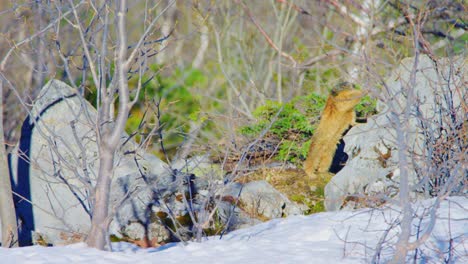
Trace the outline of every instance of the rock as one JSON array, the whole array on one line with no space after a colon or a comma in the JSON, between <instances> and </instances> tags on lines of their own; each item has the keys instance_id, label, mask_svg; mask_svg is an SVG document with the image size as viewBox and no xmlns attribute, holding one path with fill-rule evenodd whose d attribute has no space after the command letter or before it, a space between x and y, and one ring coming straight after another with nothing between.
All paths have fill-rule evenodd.
<instances>
[{"instance_id":1,"label":"rock","mask_svg":"<svg viewBox=\"0 0 468 264\"><path fill-rule=\"evenodd\" d=\"M325 206L328 211L338 210L342 208L353 208L357 199L361 199L364 196L378 198L365 200L366 205L377 205L383 201L377 197L394 197L398 192L399 176L397 147L396 142L396 132L390 121L392 117L390 111L389 104L394 104L397 114L402 114L407 100L407 90L401 88L408 86L414 61L414 58L406 58L401 64L391 75L387 81L388 93L387 98L392 98L386 102L379 102L378 106L380 114L369 118L367 123L353 127L344 138L345 144L345 151L349 157L345 167L335 175L325 188ZM425 142L422 131L420 120L432 120L441 115L453 115L454 119L463 122L466 118L466 112L462 111L461 102L467 100L467 90L459 87L466 87L466 77L468 76L463 58L456 59L454 63L447 59L439 60L437 66L428 56L420 56L416 76L414 90L415 97L412 106L409 121L410 126L407 130L407 142L411 142L407 155L412 156L426 155ZM410 183L414 196L421 192L420 182L424 176L418 174L416 170L421 165L418 160L410 161L409 176ZM442 127L445 127L452 119L442 119ZM434 129L435 122L428 122L428 127ZM451 97L450 104L444 98Z\"/></svg>"},{"instance_id":2,"label":"rock","mask_svg":"<svg viewBox=\"0 0 468 264\"><path fill-rule=\"evenodd\" d=\"M29 116L23 124L21 138L18 146L10 157L13 190L19 195L15 197L20 227L20 242L24 245L30 244L35 236L53 244L60 244L84 239L90 227L91 204L92 188L95 183L99 164L95 130L97 117L97 111L72 88L59 80L51 80L44 86L34 104ZM118 235L122 227L134 221L141 221L146 218L150 206L153 202L153 189L147 184L170 178L169 167L156 157L145 153L138 149L135 143L123 135L122 142L126 142L123 150L118 153L115 159L115 169L110 197L110 212L115 214L110 233Z\"/></svg>"},{"instance_id":3,"label":"rock","mask_svg":"<svg viewBox=\"0 0 468 264\"><path fill-rule=\"evenodd\" d=\"M215 194L220 219L222 223L228 225L227 230L230 231L254 225L269 219L284 217L290 215L303 214L303 208L290 200L266 181L253 181L246 183L233 182L225 185L221 180L224 173L217 164L213 164L209 159L209 155L191 157L185 161L177 161L172 164L173 168L184 173L191 173L195 174L194 183L198 195L207 197L214 192ZM196 208L202 205L197 202L201 198L197 197L195 204Z\"/></svg>"},{"instance_id":4,"label":"rock","mask_svg":"<svg viewBox=\"0 0 468 264\"><path fill-rule=\"evenodd\" d=\"M278 191L266 181L254 181L245 184L242 189L240 199L244 210L254 215L265 217L269 219L285 217L291 215L298 215L302 214L302 210L294 203L290 201L286 196Z\"/></svg>"},{"instance_id":5,"label":"rock","mask_svg":"<svg viewBox=\"0 0 468 264\"><path fill-rule=\"evenodd\" d=\"M224 186L224 188L219 189L216 196L218 197L217 205L218 209L219 216L221 220L226 226L227 231L231 231L248 227L263 222L250 215L245 211L241 208L239 199L243 188L243 184L237 182L233 182Z\"/></svg>"},{"instance_id":6,"label":"rock","mask_svg":"<svg viewBox=\"0 0 468 264\"><path fill-rule=\"evenodd\" d=\"M286 217L290 215L302 215L303 211L298 205L291 201L283 194L278 191L266 181L252 181L244 184L238 183L231 183L224 189L219 192L218 197L223 197L218 205L222 219L229 225L228 230L233 230L253 225L260 222L276 218Z\"/></svg>"},{"instance_id":7,"label":"rock","mask_svg":"<svg viewBox=\"0 0 468 264\"><path fill-rule=\"evenodd\" d=\"M395 147L389 140L392 136L389 131L378 124L378 118L371 117L366 124L356 126L351 129L344 138L345 143L345 151L349 156L346 166L333 177L325 187L325 206L327 211L332 211L339 210L342 206L345 199L348 195L359 194L365 193L365 188L368 187L374 191L372 193L386 192L394 189L390 188L387 190L386 186L396 186L397 183L388 178L395 169L395 165L397 161ZM390 155L388 159L379 162L380 153Z\"/></svg>"},{"instance_id":8,"label":"rock","mask_svg":"<svg viewBox=\"0 0 468 264\"><path fill-rule=\"evenodd\" d=\"M20 143L10 157L13 190L18 194L15 200L20 226L20 238L22 246L40 242L44 244L62 244L83 241L88 233L92 211L91 201L99 164L96 128L97 111L68 85L57 80L51 80L42 89L23 125ZM130 241L153 241L157 242L184 239L189 239L193 231L193 224L189 213L189 209L200 219L211 216L211 211L205 208L213 208L213 197L230 188L227 194L219 195L238 197L240 187L236 184L231 184L229 188L224 188L223 173L220 168L212 165L207 156L195 156L183 162L176 162L172 168L154 156L144 152L126 135L122 135L121 141L124 145L115 157L115 167L110 196L110 212L114 217L110 224L109 233L115 237ZM253 182L242 186L241 203L247 207L241 209L230 202L221 200L219 204L221 222L229 225L231 230L255 224L261 222L249 214L253 213L264 218L273 218L302 213L299 208L266 182ZM177 238L169 229L178 225ZM174 226L173 220L180 222Z\"/></svg>"}]
</instances>

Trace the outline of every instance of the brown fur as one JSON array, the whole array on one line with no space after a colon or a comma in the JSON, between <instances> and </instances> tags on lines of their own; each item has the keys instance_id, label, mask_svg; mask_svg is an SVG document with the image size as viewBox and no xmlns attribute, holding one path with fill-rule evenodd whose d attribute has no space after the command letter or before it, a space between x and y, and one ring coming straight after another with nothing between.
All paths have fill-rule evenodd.
<instances>
[{"instance_id":1,"label":"brown fur","mask_svg":"<svg viewBox=\"0 0 468 264\"><path fill-rule=\"evenodd\" d=\"M303 169L309 177L316 178L318 173L324 173L329 171L336 149L337 144L346 130L355 123L355 115L354 108L359 102L363 94L361 90L356 90L354 85L345 82L338 85L331 91L322 114L318 128L312 138L312 142L310 146L307 158L304 163Z\"/></svg>"}]
</instances>

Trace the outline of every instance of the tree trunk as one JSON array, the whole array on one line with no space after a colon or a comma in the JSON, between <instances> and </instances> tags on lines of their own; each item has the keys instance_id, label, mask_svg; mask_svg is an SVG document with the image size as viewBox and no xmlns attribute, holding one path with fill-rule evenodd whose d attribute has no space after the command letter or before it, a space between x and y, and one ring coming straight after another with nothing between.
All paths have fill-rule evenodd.
<instances>
[{"instance_id":1,"label":"tree trunk","mask_svg":"<svg viewBox=\"0 0 468 264\"><path fill-rule=\"evenodd\" d=\"M127 75L128 71L127 50L127 34L125 24L126 20L127 4L126 0L120 0L118 7L117 21L118 33L118 48L116 64L116 75L113 77L118 79L117 83L119 100L118 113L115 120L113 111L114 107L113 103L114 93L112 84L110 90L111 92L107 94L101 107L108 110L99 112L99 120L104 121L101 125L98 142L99 148L99 158L100 164L97 181L94 194L91 228L87 241L87 245L104 251L108 237L108 226L110 222L109 209L109 197L110 195L114 161L116 150L121 147L120 139L124 132L125 125L127 121L129 112L129 92ZM100 85L101 92L104 92L105 87ZM143 43L141 38L139 43Z\"/></svg>"},{"instance_id":2,"label":"tree trunk","mask_svg":"<svg viewBox=\"0 0 468 264\"><path fill-rule=\"evenodd\" d=\"M100 161L99 176L95 188L94 199L95 203L93 208L92 217L91 229L86 243L91 247L103 250L105 249L107 238L107 228L109 223L108 219L109 205L109 196L113 171L113 165L115 148L103 145L100 150Z\"/></svg>"},{"instance_id":3,"label":"tree trunk","mask_svg":"<svg viewBox=\"0 0 468 264\"><path fill-rule=\"evenodd\" d=\"M18 237L16 217L12 194L11 182L7 159L7 156L4 139L3 118L3 81L0 79L0 221L2 229L2 247L14 247L18 246Z\"/></svg>"}]
</instances>

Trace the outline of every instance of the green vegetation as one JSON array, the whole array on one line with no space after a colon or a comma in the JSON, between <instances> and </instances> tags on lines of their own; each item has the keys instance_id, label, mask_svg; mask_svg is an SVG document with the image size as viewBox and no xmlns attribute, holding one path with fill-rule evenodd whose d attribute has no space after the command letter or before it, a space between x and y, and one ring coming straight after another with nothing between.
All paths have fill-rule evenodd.
<instances>
[{"instance_id":1,"label":"green vegetation","mask_svg":"<svg viewBox=\"0 0 468 264\"><path fill-rule=\"evenodd\" d=\"M370 116L371 116L377 113L376 106L377 108L377 100L374 99L369 96L364 96L358 105L356 105L355 110L357 119L366 119Z\"/></svg>"},{"instance_id":2,"label":"green vegetation","mask_svg":"<svg viewBox=\"0 0 468 264\"><path fill-rule=\"evenodd\" d=\"M291 201L293 201L297 203L306 205L308 209L308 210L303 213L307 215L315 213L323 212L325 211L324 200L324 187L317 187L317 188L312 195L296 194L294 194L289 197Z\"/></svg>"},{"instance_id":3,"label":"green vegetation","mask_svg":"<svg viewBox=\"0 0 468 264\"><path fill-rule=\"evenodd\" d=\"M256 120L254 124L244 126L240 128L240 133L246 136L253 138L257 137L263 130L268 129L266 136L278 142L278 149L275 158L276 160L288 162L298 165L306 158L307 152L310 145L310 139L314 133L318 125L320 118L320 114L324 107L326 102L326 97L316 94L311 94L306 96L299 96L294 98L289 102L282 104L273 101L269 101L264 105L257 108L253 113ZM362 119L376 113L376 100L366 95L356 107L356 111L358 119Z\"/></svg>"},{"instance_id":4,"label":"green vegetation","mask_svg":"<svg viewBox=\"0 0 468 264\"><path fill-rule=\"evenodd\" d=\"M203 71L191 68L181 69L177 68L169 74L162 74L164 66L155 64L150 67L154 75L144 75L142 82L143 85L139 94L139 99L136 105L132 109L126 125L126 132L129 134L135 133L135 140L140 143L141 135L145 135L151 131L154 127L159 127L163 130L165 148L169 156L173 156L177 149L185 139L186 132L189 132L191 124L195 123L199 125L202 124L202 132L210 131L206 134L212 135L214 132L213 126L208 117L205 111L215 111L220 109L222 105L214 100L207 100L199 93L193 91L206 89L207 83L207 79L206 75ZM86 89L85 96L88 101L95 106L97 96L96 87L92 86ZM129 84L132 90L130 95L132 100L135 98L138 78L134 77L129 80ZM156 144L159 140L157 135L151 143ZM156 151L155 154L162 157L164 153ZM206 141L206 138L199 138ZM116 106L119 104L117 99Z\"/></svg>"}]
</instances>

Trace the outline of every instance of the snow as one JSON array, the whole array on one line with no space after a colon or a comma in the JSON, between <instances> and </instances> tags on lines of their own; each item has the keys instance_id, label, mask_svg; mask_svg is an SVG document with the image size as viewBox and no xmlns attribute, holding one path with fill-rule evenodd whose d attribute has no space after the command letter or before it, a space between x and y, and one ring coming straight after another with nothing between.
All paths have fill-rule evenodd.
<instances>
[{"instance_id":1,"label":"snow","mask_svg":"<svg viewBox=\"0 0 468 264\"><path fill-rule=\"evenodd\" d=\"M248 228L233 232L222 237L210 237L201 243L191 242L186 245L179 243L171 243L158 248L142 249L128 243L112 243L113 252L101 251L87 247L84 243L65 246L49 247L36 246L10 249L0 249L0 264L15 263L36 264L89 263L234 263L365 263L370 263L375 249L390 224L394 224L399 215L398 207L389 207L385 209L363 209L355 211L328 212L305 216L294 216L282 219L277 219ZM468 198L460 197L453 197L442 202L437 214L438 218L431 236L418 252L422 263L443 263L448 254L451 239L451 263L468 263ZM382 247L381 262L385 263L391 256L392 249L391 242L396 242L397 227L388 232ZM426 200L413 206L420 213L431 206L434 200ZM415 219L414 225L420 225L423 231L428 220Z\"/></svg>"}]
</instances>

